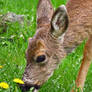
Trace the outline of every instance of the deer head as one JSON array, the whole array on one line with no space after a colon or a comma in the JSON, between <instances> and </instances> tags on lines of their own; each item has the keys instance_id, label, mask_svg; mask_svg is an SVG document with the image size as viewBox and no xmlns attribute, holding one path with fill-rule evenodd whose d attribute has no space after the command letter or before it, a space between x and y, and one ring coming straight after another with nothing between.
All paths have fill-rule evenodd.
<instances>
[{"instance_id":1,"label":"deer head","mask_svg":"<svg viewBox=\"0 0 92 92\"><path fill-rule=\"evenodd\" d=\"M31 87L35 87L33 88L37 89L51 76L53 72L56 68L60 62L61 60L66 54L64 50L62 44L65 31L66 32L68 25L68 18L66 9L64 5L60 6L54 13L52 6L50 2L50 0L39 0L38 6L37 9L37 29L36 33L33 38L29 38L29 42L28 47L26 53L27 64L25 70L23 77L24 85L21 85L22 91L25 92Z\"/></svg>"}]
</instances>

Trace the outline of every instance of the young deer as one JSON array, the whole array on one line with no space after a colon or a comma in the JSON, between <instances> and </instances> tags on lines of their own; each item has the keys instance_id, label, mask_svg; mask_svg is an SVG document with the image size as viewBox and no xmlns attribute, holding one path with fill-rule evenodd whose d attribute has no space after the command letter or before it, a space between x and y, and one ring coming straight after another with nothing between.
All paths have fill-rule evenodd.
<instances>
[{"instance_id":1,"label":"young deer","mask_svg":"<svg viewBox=\"0 0 92 92\"><path fill-rule=\"evenodd\" d=\"M33 38L29 38L29 43L28 48L26 53L27 63L23 77L24 85L21 85L22 91L25 92L31 87L34 87L34 92L36 92L43 83L51 76L53 72L57 67L61 60L69 53L86 38L91 34L92 17L91 9L92 11L92 4L91 0L85 0L85 2L82 0L69 0L66 6L68 11L68 16L66 9L64 5L60 6L56 11L54 11L52 6L50 0L39 0L38 6L37 9L37 29L36 33ZM82 77L81 75L82 73L81 71L85 71L86 70L81 68L78 78L76 82L77 86L79 87L80 85L83 86L85 78L84 79ZM83 59L84 61L83 61L82 66L86 64L83 64L86 60L90 60L88 59ZM86 45L85 49L86 51L86 49L88 45ZM83 80L81 80L80 81L81 77ZM86 53L85 53L85 54L89 55ZM85 73L86 74L87 70ZM68 17L69 14L69 18ZM68 21L69 20L69 23ZM84 76L84 73L83 74Z\"/></svg>"}]
</instances>

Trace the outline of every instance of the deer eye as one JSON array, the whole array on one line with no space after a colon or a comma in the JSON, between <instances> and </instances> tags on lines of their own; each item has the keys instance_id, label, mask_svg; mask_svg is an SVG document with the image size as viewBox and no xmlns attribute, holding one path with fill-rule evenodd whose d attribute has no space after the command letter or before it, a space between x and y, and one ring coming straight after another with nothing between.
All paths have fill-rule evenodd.
<instances>
[{"instance_id":1,"label":"deer eye","mask_svg":"<svg viewBox=\"0 0 92 92\"><path fill-rule=\"evenodd\" d=\"M46 56L44 55L39 55L41 56L37 56L36 61L38 63L44 62L46 58Z\"/></svg>"}]
</instances>

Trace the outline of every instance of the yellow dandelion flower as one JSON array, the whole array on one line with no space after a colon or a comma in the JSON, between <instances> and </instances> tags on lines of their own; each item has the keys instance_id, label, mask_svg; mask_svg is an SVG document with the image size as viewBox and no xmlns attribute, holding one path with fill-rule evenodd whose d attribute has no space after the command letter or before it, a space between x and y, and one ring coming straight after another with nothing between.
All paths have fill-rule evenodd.
<instances>
[{"instance_id":1,"label":"yellow dandelion flower","mask_svg":"<svg viewBox=\"0 0 92 92\"><path fill-rule=\"evenodd\" d=\"M0 69L4 68L2 67L4 66L0 66Z\"/></svg>"},{"instance_id":2,"label":"yellow dandelion flower","mask_svg":"<svg viewBox=\"0 0 92 92\"><path fill-rule=\"evenodd\" d=\"M1 82L0 85L1 88L8 89L9 87L9 85L7 83L3 82Z\"/></svg>"},{"instance_id":3,"label":"yellow dandelion flower","mask_svg":"<svg viewBox=\"0 0 92 92\"><path fill-rule=\"evenodd\" d=\"M17 78L16 77L13 81L20 84L24 84L24 83L21 79Z\"/></svg>"}]
</instances>

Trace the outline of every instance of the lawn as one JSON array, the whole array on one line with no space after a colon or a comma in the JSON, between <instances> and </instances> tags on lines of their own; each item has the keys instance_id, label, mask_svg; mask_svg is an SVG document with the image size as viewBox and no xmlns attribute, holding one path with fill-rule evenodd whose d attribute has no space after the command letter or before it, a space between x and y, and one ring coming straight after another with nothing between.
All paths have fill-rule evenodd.
<instances>
[{"instance_id":1,"label":"lawn","mask_svg":"<svg viewBox=\"0 0 92 92\"><path fill-rule=\"evenodd\" d=\"M1 14L5 14L8 12L13 12L17 14L20 14L25 15L25 19L24 26L20 26L22 25L18 23L8 23L8 25L7 32L0 34L0 66L4 66L2 67L4 68L0 69L0 82L5 82L9 84L9 89L4 89L0 88L0 92L21 92L21 91L17 85L17 84L13 82L13 79L16 78L22 78L22 75L24 71L26 63L25 54L26 49L28 45L28 38L33 36L35 32L36 28L36 12L37 4L38 0L0 0L0 16ZM83 53L83 50L85 42L83 42L78 48L66 57L55 71L53 75L41 88L39 92L70 92L71 88L75 85L74 81L76 78L80 65ZM92 77L91 79L92 71L92 64L89 70L87 78L85 83L84 92L92 92L92 85L91 87L92 81ZM52 0L52 3L55 9L56 8L60 5L66 3L66 0ZM27 24L28 20L30 23L30 25ZM1 28L0 30L1 32Z\"/></svg>"}]
</instances>

